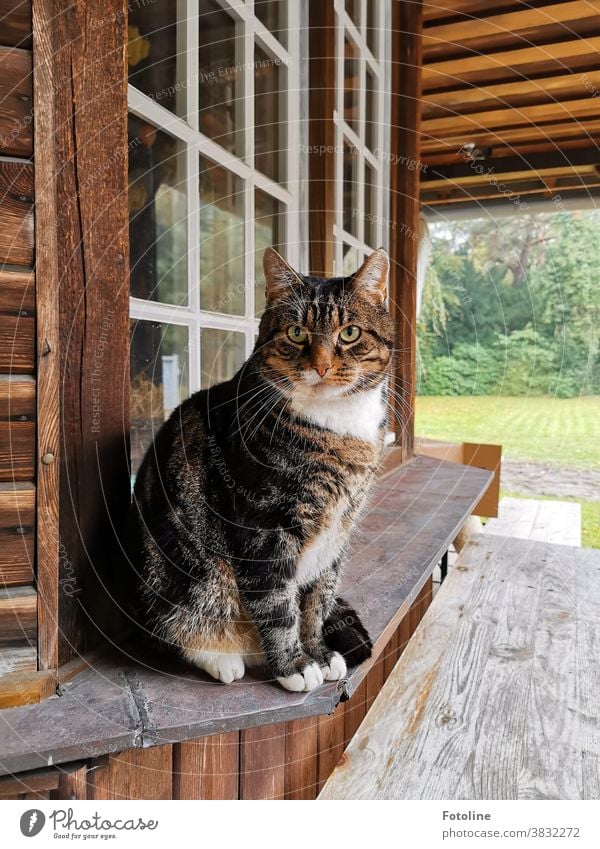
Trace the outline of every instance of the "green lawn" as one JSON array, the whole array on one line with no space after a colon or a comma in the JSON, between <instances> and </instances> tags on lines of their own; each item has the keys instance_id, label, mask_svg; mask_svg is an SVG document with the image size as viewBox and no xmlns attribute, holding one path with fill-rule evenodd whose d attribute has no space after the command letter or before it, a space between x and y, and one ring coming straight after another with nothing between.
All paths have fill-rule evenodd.
<instances>
[{"instance_id":1,"label":"green lawn","mask_svg":"<svg viewBox=\"0 0 600 849\"><path fill-rule=\"evenodd\" d=\"M600 468L600 395L571 399L557 399L546 397L471 397L418 397L416 404L416 435L452 441L466 441L502 444L504 456L552 462L558 465Z\"/></svg>"}]
</instances>

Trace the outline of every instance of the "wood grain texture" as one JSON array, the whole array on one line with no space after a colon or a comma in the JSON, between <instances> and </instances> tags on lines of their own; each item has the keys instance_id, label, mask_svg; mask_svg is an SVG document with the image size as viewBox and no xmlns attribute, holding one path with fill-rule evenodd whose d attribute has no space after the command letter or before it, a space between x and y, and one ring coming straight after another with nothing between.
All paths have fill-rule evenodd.
<instances>
[{"instance_id":1,"label":"wood grain texture","mask_svg":"<svg viewBox=\"0 0 600 849\"><path fill-rule=\"evenodd\" d=\"M392 0L392 32L399 34L392 41L391 90L391 149L395 160L390 169L390 196L391 227L390 260L390 308L397 325L396 346L398 350L393 385L395 393L395 421L396 443L401 447L404 460L410 459L414 451L414 412L416 365L416 279L419 229L419 171L416 167L408 168L398 164L404 156L404 161L416 163L419 159L421 75L422 55L422 6L421 1L406 3L401 0Z\"/></svg>"},{"instance_id":2,"label":"wood grain texture","mask_svg":"<svg viewBox=\"0 0 600 849\"><path fill-rule=\"evenodd\" d=\"M18 710L20 706L36 705L56 693L56 675L50 671L25 672L21 670L17 672L0 676L0 709L12 709ZM3 762L0 762L1 773L10 772L17 772ZM36 763L32 765L38 767L47 762L36 759ZM30 739L33 735L33 728L27 731ZM0 717L10 715L8 710L4 714L0 714Z\"/></svg>"},{"instance_id":3,"label":"wood grain texture","mask_svg":"<svg viewBox=\"0 0 600 849\"><path fill-rule=\"evenodd\" d=\"M12 674L21 672L26 673L32 672L37 670L37 647L33 640L31 643L27 642L5 645L0 647L0 675Z\"/></svg>"},{"instance_id":4,"label":"wood grain texture","mask_svg":"<svg viewBox=\"0 0 600 849\"><path fill-rule=\"evenodd\" d=\"M35 297L33 273L2 269L0 273L0 373L9 374L32 374L35 367Z\"/></svg>"},{"instance_id":5,"label":"wood grain texture","mask_svg":"<svg viewBox=\"0 0 600 849\"><path fill-rule=\"evenodd\" d=\"M240 737L240 799L283 799L285 794L285 775L286 753L285 737L286 723L277 723L243 730Z\"/></svg>"},{"instance_id":6,"label":"wood grain texture","mask_svg":"<svg viewBox=\"0 0 600 849\"><path fill-rule=\"evenodd\" d=\"M38 358L37 379L37 528L37 567L39 639L38 644L40 669L58 668L59 598L59 527L58 523L60 444L60 410L59 291L60 287L58 246L60 218L57 190L57 180L61 165L56 144L59 120L57 83L52 52L57 46L55 39L54 4L47 0L36 0L33 17L36 51L34 82L36 169L36 303L37 318L36 345ZM50 466L41 462L41 457L50 452L56 459Z\"/></svg>"},{"instance_id":7,"label":"wood grain texture","mask_svg":"<svg viewBox=\"0 0 600 849\"><path fill-rule=\"evenodd\" d=\"M348 702L341 702L331 715L318 717L318 750L317 773L317 792L319 792L341 758L345 747L345 709Z\"/></svg>"},{"instance_id":8,"label":"wood grain texture","mask_svg":"<svg viewBox=\"0 0 600 849\"><path fill-rule=\"evenodd\" d=\"M57 790L59 786L60 774L56 769L51 768L33 771L28 771L15 776L0 776L0 799L6 799L18 795L26 793L39 793L48 792L52 790Z\"/></svg>"},{"instance_id":9,"label":"wood grain texture","mask_svg":"<svg viewBox=\"0 0 600 849\"><path fill-rule=\"evenodd\" d=\"M35 436L36 392L33 378L26 376L19 377L15 376L0 375L0 481L31 481L34 476L35 452Z\"/></svg>"},{"instance_id":10,"label":"wood grain texture","mask_svg":"<svg viewBox=\"0 0 600 849\"><path fill-rule=\"evenodd\" d=\"M0 644L27 642L35 642L37 638L37 591L32 587L13 587L5 589L0 589Z\"/></svg>"},{"instance_id":11,"label":"wood grain texture","mask_svg":"<svg viewBox=\"0 0 600 849\"><path fill-rule=\"evenodd\" d=\"M59 375L61 420L59 474L53 471L43 501L52 511L47 528L40 529L48 544L49 578L40 598L47 600L48 612L39 619L48 626L40 640L40 663L67 662L96 638L89 619L102 631L120 627L108 587L120 535L130 500L130 480L128 458L129 420L129 282L128 277L126 0L70 4L57 17L52 0L39 0L35 5L34 31L40 80L36 82L36 168L38 140L50 134L55 144L45 147L47 158L44 175L37 174L38 189L46 192L46 220L54 223L53 240L40 224L47 250L44 261L51 274L42 280L38 244L38 287L47 284L44 295L38 290L38 309L47 309L38 319L38 344L60 331L58 344L50 349L59 352L60 366L52 365L53 354L40 360L40 392L55 385L55 367ZM56 487L59 491L59 533L65 550L60 564L81 590L79 595L56 592ZM40 426L40 442L56 440L55 407L44 432ZM44 103L45 78L53 95L49 105ZM58 602L59 634L53 613ZM40 124L40 110L45 108L44 125ZM52 294L59 293L58 311ZM58 273L58 286L53 288L52 280Z\"/></svg>"},{"instance_id":12,"label":"wood grain texture","mask_svg":"<svg viewBox=\"0 0 600 849\"><path fill-rule=\"evenodd\" d=\"M88 797L88 765L83 763L65 765L65 767L56 769L59 779L57 789L50 789L50 798L58 800L86 800Z\"/></svg>"},{"instance_id":13,"label":"wood grain texture","mask_svg":"<svg viewBox=\"0 0 600 849\"><path fill-rule=\"evenodd\" d=\"M146 799L159 800L168 800L172 798L172 746L160 746L147 749L132 749L109 756L104 763L89 772L88 798L96 800L142 800Z\"/></svg>"},{"instance_id":14,"label":"wood grain texture","mask_svg":"<svg viewBox=\"0 0 600 849\"><path fill-rule=\"evenodd\" d=\"M238 798L239 770L239 757L240 735L238 731L232 733L211 736L178 744L173 747L173 799L216 799L229 800Z\"/></svg>"},{"instance_id":15,"label":"wood grain texture","mask_svg":"<svg viewBox=\"0 0 600 849\"><path fill-rule=\"evenodd\" d=\"M30 585L33 581L35 487L29 483L0 483L0 585L6 586Z\"/></svg>"},{"instance_id":16,"label":"wood grain texture","mask_svg":"<svg viewBox=\"0 0 600 849\"><path fill-rule=\"evenodd\" d=\"M30 48L32 40L32 0L0 0L0 45L13 47Z\"/></svg>"},{"instance_id":17,"label":"wood grain texture","mask_svg":"<svg viewBox=\"0 0 600 849\"><path fill-rule=\"evenodd\" d=\"M30 51L0 47L0 154L27 157L33 153L33 132L32 58ZM0 30L4 22L0 20Z\"/></svg>"},{"instance_id":18,"label":"wood grain texture","mask_svg":"<svg viewBox=\"0 0 600 849\"><path fill-rule=\"evenodd\" d=\"M285 798L291 800L314 799L317 794L317 775L319 739L319 719L311 718L292 721L287 723L285 743L286 747L285 792Z\"/></svg>"},{"instance_id":19,"label":"wood grain texture","mask_svg":"<svg viewBox=\"0 0 600 849\"><path fill-rule=\"evenodd\" d=\"M598 798L597 729L600 723L597 624L600 611L600 551L480 534L466 546L346 754L344 765L333 774L321 798L460 799L547 799Z\"/></svg>"},{"instance_id":20,"label":"wood grain texture","mask_svg":"<svg viewBox=\"0 0 600 849\"><path fill-rule=\"evenodd\" d=\"M543 501L532 499L502 498L500 505L498 518L491 519L485 524L484 532L496 535L535 540L573 546L581 546L581 505L573 502Z\"/></svg>"},{"instance_id":21,"label":"wood grain texture","mask_svg":"<svg viewBox=\"0 0 600 849\"><path fill-rule=\"evenodd\" d=\"M0 232L0 263L4 263L25 266L33 266L34 225L33 208L34 199L33 164L3 157L0 161L0 218L2 225Z\"/></svg>"},{"instance_id":22,"label":"wood grain texture","mask_svg":"<svg viewBox=\"0 0 600 849\"><path fill-rule=\"evenodd\" d=\"M329 276L334 275L334 235L333 230L335 219L335 145L336 133L334 119L336 96L336 19L334 0L309 0L309 51L310 55L309 72L310 76L309 101L309 215L310 265L312 275Z\"/></svg>"}]
</instances>

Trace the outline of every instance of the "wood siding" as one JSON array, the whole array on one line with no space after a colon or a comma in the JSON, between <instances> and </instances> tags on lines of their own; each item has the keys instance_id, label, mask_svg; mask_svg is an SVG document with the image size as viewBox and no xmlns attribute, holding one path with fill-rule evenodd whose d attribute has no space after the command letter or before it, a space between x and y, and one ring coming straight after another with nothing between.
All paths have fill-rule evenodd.
<instances>
[{"instance_id":1,"label":"wood siding","mask_svg":"<svg viewBox=\"0 0 600 849\"><path fill-rule=\"evenodd\" d=\"M0 705L28 702L39 699L40 682L30 678L37 675L37 593L34 586L36 422L35 288L34 269L34 202L32 69L31 36L31 3L0 2L0 588Z\"/></svg>"},{"instance_id":2,"label":"wood siding","mask_svg":"<svg viewBox=\"0 0 600 849\"><path fill-rule=\"evenodd\" d=\"M84 799L314 799L337 764L345 757L344 750L355 733L401 654L410 635L420 622L431 600L432 579L428 579L407 615L394 632L383 652L350 699L340 703L332 715L272 724L183 742L121 752L81 764L62 766L56 772L41 770L21 774L13 779L0 779L0 798L28 798L27 793L35 794L31 798Z\"/></svg>"}]
</instances>

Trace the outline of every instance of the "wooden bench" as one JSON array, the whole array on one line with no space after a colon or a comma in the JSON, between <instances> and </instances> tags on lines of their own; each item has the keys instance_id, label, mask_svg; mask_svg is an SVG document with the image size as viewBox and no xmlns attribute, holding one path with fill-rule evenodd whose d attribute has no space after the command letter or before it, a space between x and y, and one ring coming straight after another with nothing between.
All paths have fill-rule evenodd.
<instances>
[{"instance_id":1,"label":"wooden bench","mask_svg":"<svg viewBox=\"0 0 600 849\"><path fill-rule=\"evenodd\" d=\"M368 714L321 793L322 799L567 799L600 798L600 551L481 533L469 542L426 614Z\"/></svg>"}]
</instances>

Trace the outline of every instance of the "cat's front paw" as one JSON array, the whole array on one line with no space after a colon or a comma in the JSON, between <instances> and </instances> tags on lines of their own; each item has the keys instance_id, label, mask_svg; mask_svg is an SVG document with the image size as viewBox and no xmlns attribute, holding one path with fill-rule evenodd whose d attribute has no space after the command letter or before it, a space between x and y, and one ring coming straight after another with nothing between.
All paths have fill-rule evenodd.
<instances>
[{"instance_id":1,"label":"cat's front paw","mask_svg":"<svg viewBox=\"0 0 600 849\"><path fill-rule=\"evenodd\" d=\"M281 686L290 691L296 692L309 691L314 689L323 683L323 675L319 665L315 662L308 662L304 667L294 674L284 677L278 677L277 679Z\"/></svg>"},{"instance_id":2,"label":"cat's front paw","mask_svg":"<svg viewBox=\"0 0 600 849\"><path fill-rule=\"evenodd\" d=\"M333 681L340 680L347 675L347 665L342 655L337 652L332 652L327 663L321 665L321 671L325 681Z\"/></svg>"},{"instance_id":3,"label":"cat's front paw","mask_svg":"<svg viewBox=\"0 0 600 849\"><path fill-rule=\"evenodd\" d=\"M244 661L241 655L211 652L197 651L187 653L187 659L208 673L214 678L222 683L229 684L244 677L245 667Z\"/></svg>"}]
</instances>

